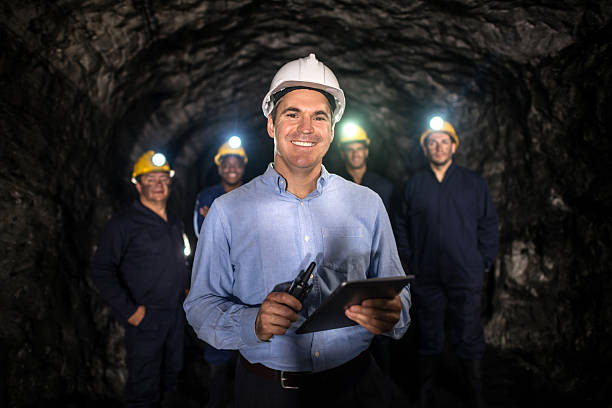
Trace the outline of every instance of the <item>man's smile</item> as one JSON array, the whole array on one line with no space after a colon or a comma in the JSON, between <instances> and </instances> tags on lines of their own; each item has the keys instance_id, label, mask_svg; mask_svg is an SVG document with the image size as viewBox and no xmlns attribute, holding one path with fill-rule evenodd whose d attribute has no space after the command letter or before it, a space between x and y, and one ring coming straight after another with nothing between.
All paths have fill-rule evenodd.
<instances>
[{"instance_id":1,"label":"man's smile","mask_svg":"<svg viewBox=\"0 0 612 408\"><path fill-rule=\"evenodd\" d=\"M291 143L298 146L307 147L311 147L315 145L316 144L315 142L301 141L291 141Z\"/></svg>"}]
</instances>

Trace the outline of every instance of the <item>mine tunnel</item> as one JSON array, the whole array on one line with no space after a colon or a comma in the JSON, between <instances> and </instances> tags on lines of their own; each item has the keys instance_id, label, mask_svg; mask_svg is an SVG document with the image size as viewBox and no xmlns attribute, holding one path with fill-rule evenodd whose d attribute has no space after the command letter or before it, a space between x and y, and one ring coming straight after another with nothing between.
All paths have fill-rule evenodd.
<instances>
[{"instance_id":1,"label":"mine tunnel","mask_svg":"<svg viewBox=\"0 0 612 408\"><path fill-rule=\"evenodd\" d=\"M437 112L453 123L461 142L454 160L484 176L499 214L499 248L493 268L486 274L482 297L482 318L487 346L483 363L484 392L490 407L563 406L604 407L612 401L611 301L612 185L609 180L612 143L607 122L612 112L612 1L515 1L457 0L417 1L101 1L7 1L1 3L0 126L2 137L0 312L0 402L4 407L80 406L120 406L126 375L123 329L90 281L90 264L102 229L111 216L137 197L129 178L136 158L149 149L164 152L176 172L168 206L182 218L191 246L196 246L192 217L196 194L219 180L213 158L221 144L234 134L240 136L249 157L245 175L246 182L263 173L273 158L273 141L268 135L261 105L275 72L287 62L313 53L333 70L348 100L343 121L358 121L371 139L368 167L391 180L397 189L426 163L418 139L428 117ZM210 393L202 343L187 327L184 369L180 381L181 407L204 406ZM415 402L416 363L414 327L393 344L393 391L405 407ZM443 406L464 406L451 352L435 387ZM322 162L333 173L342 166L337 145L333 145Z\"/></svg>"}]
</instances>

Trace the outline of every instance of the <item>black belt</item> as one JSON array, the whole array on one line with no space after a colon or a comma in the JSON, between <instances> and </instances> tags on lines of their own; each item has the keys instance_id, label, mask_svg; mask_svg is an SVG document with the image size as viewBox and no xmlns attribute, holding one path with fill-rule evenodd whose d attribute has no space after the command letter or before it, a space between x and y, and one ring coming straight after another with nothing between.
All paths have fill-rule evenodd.
<instances>
[{"instance_id":1,"label":"black belt","mask_svg":"<svg viewBox=\"0 0 612 408\"><path fill-rule=\"evenodd\" d=\"M297 389L324 384L337 384L338 382L349 383L353 382L364 374L370 362L370 353L366 350L353 359L337 367L319 372L295 372L274 370L259 363L251 363L240 354L240 362L248 371L259 377L271 380L279 381L281 388L298 390Z\"/></svg>"}]
</instances>

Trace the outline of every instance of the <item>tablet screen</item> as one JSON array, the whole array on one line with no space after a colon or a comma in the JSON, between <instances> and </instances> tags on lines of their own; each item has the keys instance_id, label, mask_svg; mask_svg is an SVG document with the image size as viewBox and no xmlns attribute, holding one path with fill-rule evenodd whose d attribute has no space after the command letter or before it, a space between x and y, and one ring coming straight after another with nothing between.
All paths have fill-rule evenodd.
<instances>
[{"instance_id":1,"label":"tablet screen","mask_svg":"<svg viewBox=\"0 0 612 408\"><path fill-rule=\"evenodd\" d=\"M349 281L341 283L327 299L323 303L295 332L299 334L332 329L356 325L357 323L349 319L345 315L345 309L353 305L361 303L363 300L373 298L392 298L402 290L408 283L414 279L414 275L403 276L376 278L354 281Z\"/></svg>"}]
</instances>

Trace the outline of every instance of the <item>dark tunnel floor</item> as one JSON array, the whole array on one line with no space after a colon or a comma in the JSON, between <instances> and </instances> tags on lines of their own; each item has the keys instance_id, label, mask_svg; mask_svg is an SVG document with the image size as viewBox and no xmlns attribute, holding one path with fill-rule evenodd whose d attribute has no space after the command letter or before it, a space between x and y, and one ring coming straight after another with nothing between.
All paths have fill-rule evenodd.
<instances>
[{"instance_id":1,"label":"dark tunnel floor","mask_svg":"<svg viewBox=\"0 0 612 408\"><path fill-rule=\"evenodd\" d=\"M510 355L494 350L489 347L485 353L483 364L484 395L488 408L563 407L610 407L602 402L588 402L589 398L584 398L573 393L562 393L545 379L536 377L525 369ZM204 343L195 338L192 330L188 328L186 339L185 364L179 380L179 391L162 405L166 408L193 408L206 407L209 397L209 386L206 384L209 368L204 359ZM392 342L391 347L392 358L389 392L393 397L393 407L419 407L416 399L418 394L417 381L417 359L414 332L411 328L402 339ZM458 362L452 353L448 352L443 355L438 367L435 379L434 390L435 407L444 407L467 408L465 384ZM80 397L56 401L56 406L97 408L122 406L122 401L93 401ZM234 402L230 399L227 403L219 407L232 408ZM230 377L233 373L229 373L230 387L234 388Z\"/></svg>"},{"instance_id":2,"label":"dark tunnel floor","mask_svg":"<svg viewBox=\"0 0 612 408\"><path fill-rule=\"evenodd\" d=\"M562 393L545 379L537 378L527 371L511 356L488 348L483 359L484 396L489 408L562 407L609 407L601 402L588 402L589 398L584 398L573 393ZM190 328L186 340L185 365L179 380L179 391L163 404L164 408L193 408L206 407L209 397L209 388L206 382L209 369L204 359L204 343L196 339ZM418 407L416 399L418 394L417 383L417 360L413 335L410 330L405 337L392 343L391 348L393 359L389 384L389 392L393 397L393 407ZM444 407L467 408L465 385L458 362L451 352L444 354L439 364L435 380L434 389L435 407ZM78 397L56 401L56 406L97 408L122 406L121 401L92 401L85 397ZM231 399L221 407L232 408L234 403ZM230 374L230 387L233 387Z\"/></svg>"},{"instance_id":3,"label":"dark tunnel floor","mask_svg":"<svg viewBox=\"0 0 612 408\"><path fill-rule=\"evenodd\" d=\"M590 405L574 394L561 393L544 379L536 378L522 367L510 356L488 348L483 359L483 373L485 398L489 408L550 407L581 407L602 405ZM394 407L417 407L417 358L413 331L409 331L404 338L393 342L391 346L392 357L391 378L389 382L389 391L393 397ZM186 339L185 367L180 380L180 391L173 402L169 401L164 406L189 408L206 406L209 396L206 380L208 368L203 358L204 344L191 335ZM436 407L467 407L465 385L458 362L451 352L444 354L437 371L434 391ZM232 401L228 401L225 407L233 407Z\"/></svg>"}]
</instances>

